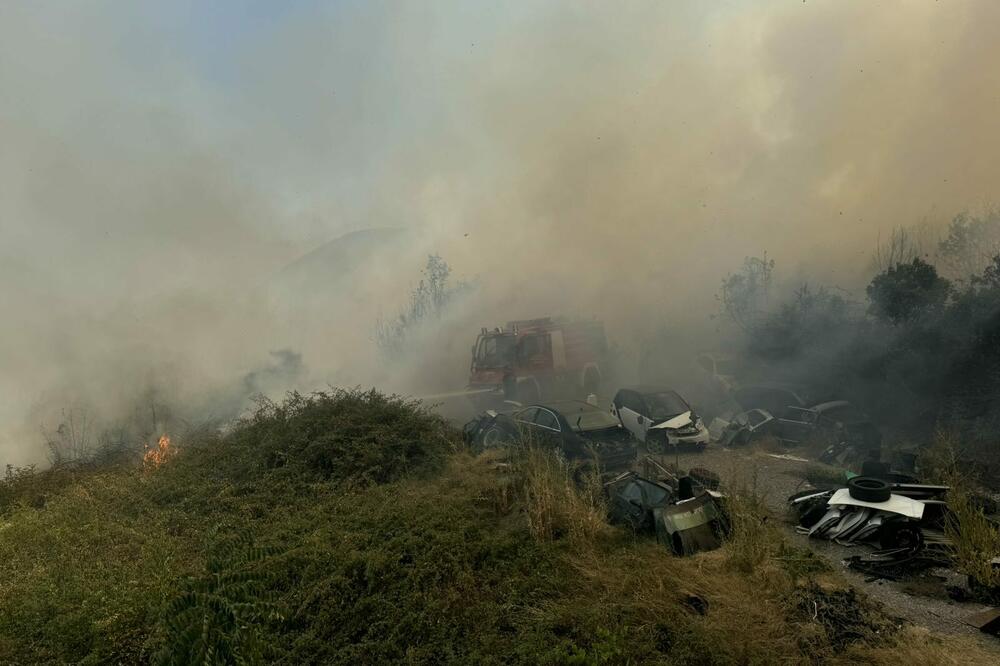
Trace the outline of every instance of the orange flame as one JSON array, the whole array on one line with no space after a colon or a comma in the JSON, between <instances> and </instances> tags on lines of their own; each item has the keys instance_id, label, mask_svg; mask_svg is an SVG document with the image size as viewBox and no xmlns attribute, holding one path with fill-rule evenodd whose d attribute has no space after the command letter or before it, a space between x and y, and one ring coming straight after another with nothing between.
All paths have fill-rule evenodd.
<instances>
[{"instance_id":1,"label":"orange flame","mask_svg":"<svg viewBox=\"0 0 1000 666\"><path fill-rule=\"evenodd\" d=\"M170 440L169 436L165 434L159 438L158 445L154 447L146 446L146 450L143 459L144 466L149 467L158 467L166 461L173 453L173 449L171 449Z\"/></svg>"}]
</instances>

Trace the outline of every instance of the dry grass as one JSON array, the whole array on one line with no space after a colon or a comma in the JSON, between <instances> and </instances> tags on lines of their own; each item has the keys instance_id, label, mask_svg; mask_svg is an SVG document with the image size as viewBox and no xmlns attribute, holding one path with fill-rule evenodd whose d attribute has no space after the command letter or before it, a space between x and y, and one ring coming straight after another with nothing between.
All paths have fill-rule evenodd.
<instances>
[{"instance_id":1,"label":"dry grass","mask_svg":"<svg viewBox=\"0 0 1000 666\"><path fill-rule=\"evenodd\" d=\"M678 558L652 539L609 527L604 521L604 508L596 477L578 487L565 463L545 450L525 446L514 455L518 507L520 518L536 542L555 549L574 573L557 596L524 611L534 623L569 632L577 642L591 641L583 663L641 663L648 659L667 663L772 664L840 663L845 664L996 664L996 654L988 654L972 641L943 637L919 628L900 626L886 611L800 549L790 546L774 522L769 520L753 468L730 472L728 491L733 532L721 550ZM605 633L576 635L577 628L606 627ZM472 464L496 471L496 462L481 458ZM584 658L576 652L567 659Z\"/></svg>"},{"instance_id":2,"label":"dry grass","mask_svg":"<svg viewBox=\"0 0 1000 666\"><path fill-rule=\"evenodd\" d=\"M983 586L996 587L1000 586L1000 572L992 566L990 560L1000 555L1000 531L984 514L981 508L973 504L971 496L966 488L959 484L954 484L948 494L947 499L951 512L945 524L946 535L951 539L954 559L958 570L970 576Z\"/></svg>"},{"instance_id":3,"label":"dry grass","mask_svg":"<svg viewBox=\"0 0 1000 666\"><path fill-rule=\"evenodd\" d=\"M831 662L838 664L870 664L880 666L989 666L997 664L1000 657L996 652L987 652L970 639L963 637L937 635L922 627L906 626L889 636L885 636L876 644L852 646Z\"/></svg>"},{"instance_id":4,"label":"dry grass","mask_svg":"<svg viewBox=\"0 0 1000 666\"><path fill-rule=\"evenodd\" d=\"M727 476L726 495L725 502L730 524L730 532L724 550L728 564L742 573L752 573L770 557L774 556L783 542L783 538L770 518L764 497L760 489L756 464L748 467L732 468Z\"/></svg>"},{"instance_id":5,"label":"dry grass","mask_svg":"<svg viewBox=\"0 0 1000 666\"><path fill-rule=\"evenodd\" d=\"M951 486L946 498L950 510L945 525L946 534L952 542L952 553L957 569L987 587L1000 587L1000 572L991 566L990 560L1000 555L1000 532L973 501L971 481L959 469L957 453L957 441L953 433L940 429L936 434L933 445L926 450L922 457L922 466L929 469L933 480Z\"/></svg>"},{"instance_id":6,"label":"dry grass","mask_svg":"<svg viewBox=\"0 0 1000 666\"><path fill-rule=\"evenodd\" d=\"M595 471L585 475L583 487L579 489L572 479L569 463L548 450L528 445L520 450L517 465L520 476L525 512L530 532L538 541L548 541L565 537L575 542L588 542L611 530L605 520L606 508L600 488L599 474Z\"/></svg>"}]
</instances>

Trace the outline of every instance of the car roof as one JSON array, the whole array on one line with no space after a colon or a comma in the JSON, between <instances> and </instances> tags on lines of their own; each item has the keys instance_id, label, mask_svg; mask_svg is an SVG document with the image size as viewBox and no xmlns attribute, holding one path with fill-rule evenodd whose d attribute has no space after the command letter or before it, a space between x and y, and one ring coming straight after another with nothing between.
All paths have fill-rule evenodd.
<instances>
[{"instance_id":1,"label":"car roof","mask_svg":"<svg viewBox=\"0 0 1000 666\"><path fill-rule=\"evenodd\" d=\"M843 400L839 400L835 401L828 401L811 406L809 409L819 412L827 411L833 409L851 405L850 402Z\"/></svg>"},{"instance_id":2,"label":"car roof","mask_svg":"<svg viewBox=\"0 0 1000 666\"><path fill-rule=\"evenodd\" d=\"M806 387L800 384L796 384L783 382L757 382L743 385L742 390L764 389L767 390L781 390L796 393L803 392L807 392Z\"/></svg>"},{"instance_id":3,"label":"car roof","mask_svg":"<svg viewBox=\"0 0 1000 666\"><path fill-rule=\"evenodd\" d=\"M674 390L665 386L649 385L636 385L634 386L629 386L623 387L618 390L626 390L636 392L642 395L646 395L660 393L678 393Z\"/></svg>"},{"instance_id":4,"label":"car roof","mask_svg":"<svg viewBox=\"0 0 1000 666\"><path fill-rule=\"evenodd\" d=\"M543 403L535 403L527 406L524 408L535 407L544 408L561 413L583 411L605 411L585 401L575 400L562 400Z\"/></svg>"}]
</instances>

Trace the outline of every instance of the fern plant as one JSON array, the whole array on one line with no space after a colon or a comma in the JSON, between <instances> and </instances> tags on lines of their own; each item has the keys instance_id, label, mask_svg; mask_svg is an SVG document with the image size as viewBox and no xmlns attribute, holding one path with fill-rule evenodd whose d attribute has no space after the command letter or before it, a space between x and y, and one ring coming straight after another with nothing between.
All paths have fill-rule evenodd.
<instances>
[{"instance_id":1,"label":"fern plant","mask_svg":"<svg viewBox=\"0 0 1000 666\"><path fill-rule=\"evenodd\" d=\"M162 621L166 636L164 645L154 658L154 663L166 666L195 664L209 666L229 664L250 665L264 662L263 646L260 636L260 627L264 622L282 619L273 591L269 589L265 575L261 572L259 564L275 553L273 549L257 546L249 533L242 533L217 543L210 550L206 559L205 575L185 581L179 594L165 606Z\"/></svg>"}]
</instances>

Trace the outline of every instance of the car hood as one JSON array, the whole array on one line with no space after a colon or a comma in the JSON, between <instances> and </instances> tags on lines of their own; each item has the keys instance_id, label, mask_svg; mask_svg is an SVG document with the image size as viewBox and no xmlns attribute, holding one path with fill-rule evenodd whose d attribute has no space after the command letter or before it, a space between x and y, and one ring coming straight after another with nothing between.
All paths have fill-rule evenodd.
<instances>
[{"instance_id":1,"label":"car hood","mask_svg":"<svg viewBox=\"0 0 1000 666\"><path fill-rule=\"evenodd\" d=\"M652 426L648 429L678 429L686 426L692 423L692 411L689 410L658 424Z\"/></svg>"}]
</instances>

